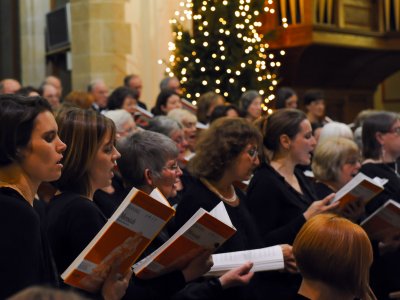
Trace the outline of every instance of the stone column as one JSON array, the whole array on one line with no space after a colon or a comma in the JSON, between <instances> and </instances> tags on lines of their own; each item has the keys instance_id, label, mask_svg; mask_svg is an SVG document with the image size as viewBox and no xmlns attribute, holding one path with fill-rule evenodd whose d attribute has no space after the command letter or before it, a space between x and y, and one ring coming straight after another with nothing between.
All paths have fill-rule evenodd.
<instances>
[{"instance_id":1,"label":"stone column","mask_svg":"<svg viewBox=\"0 0 400 300\"><path fill-rule=\"evenodd\" d=\"M23 85L28 85L39 86L44 79L46 74L46 69L45 28L45 14L50 10L49 0L25 0L23 1L19 1L20 9L19 7L20 16L19 20L20 24L21 66L21 80Z\"/></svg>"},{"instance_id":2,"label":"stone column","mask_svg":"<svg viewBox=\"0 0 400 300\"><path fill-rule=\"evenodd\" d=\"M90 81L97 78L102 78L112 89L122 84L122 78L126 75L127 55L132 52L131 43L131 27L125 20L125 0L71 0L71 23L72 38L71 43L72 65L72 86L74 90L84 90Z\"/></svg>"}]
</instances>

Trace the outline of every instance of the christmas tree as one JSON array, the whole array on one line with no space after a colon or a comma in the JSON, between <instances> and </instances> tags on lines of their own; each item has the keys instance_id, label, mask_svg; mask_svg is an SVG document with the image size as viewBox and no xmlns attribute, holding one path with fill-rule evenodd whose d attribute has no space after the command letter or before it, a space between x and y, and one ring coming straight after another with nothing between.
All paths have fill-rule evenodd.
<instances>
[{"instance_id":1,"label":"christmas tree","mask_svg":"<svg viewBox=\"0 0 400 300\"><path fill-rule=\"evenodd\" d=\"M202 94L209 91L213 91L224 96L229 101L235 103L246 90L257 90L264 99L263 107L265 111L269 110L268 103L275 98L273 94L278 81L277 74L280 64L275 54L269 53L267 39L271 37L261 34L256 31L262 24L258 21L261 13L274 13L271 0L187 0L180 3L181 9L175 12L175 17L170 20L173 29L174 41L169 43L170 56L166 66L166 73L179 78L184 92L184 97L190 100L195 104L195 100ZM284 55L283 50L277 55Z\"/></svg>"}]
</instances>

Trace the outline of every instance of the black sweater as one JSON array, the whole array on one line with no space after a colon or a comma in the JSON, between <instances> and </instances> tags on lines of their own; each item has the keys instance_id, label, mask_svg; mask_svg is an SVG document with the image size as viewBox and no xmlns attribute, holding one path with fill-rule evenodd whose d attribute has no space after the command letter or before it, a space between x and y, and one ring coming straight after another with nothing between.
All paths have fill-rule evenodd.
<instances>
[{"instance_id":1,"label":"black sweater","mask_svg":"<svg viewBox=\"0 0 400 300\"><path fill-rule=\"evenodd\" d=\"M0 235L3 240L0 250L0 299L4 299L21 290L31 285L43 285L45 284L56 285L56 272L53 266L50 251L45 236L41 229L41 221L39 215L29 203L17 192L10 188L0 188L0 218L1 222L0 231Z\"/></svg>"}]
</instances>

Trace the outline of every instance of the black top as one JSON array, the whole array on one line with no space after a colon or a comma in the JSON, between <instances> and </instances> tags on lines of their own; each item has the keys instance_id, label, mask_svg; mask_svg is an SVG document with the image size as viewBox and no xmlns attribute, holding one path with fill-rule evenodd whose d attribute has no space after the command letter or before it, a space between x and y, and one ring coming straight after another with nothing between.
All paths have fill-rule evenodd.
<instances>
[{"instance_id":1,"label":"black top","mask_svg":"<svg viewBox=\"0 0 400 300\"><path fill-rule=\"evenodd\" d=\"M333 193L336 193L330 187L323 183L321 182L317 181L315 182L314 183L314 188L316 195L318 199L322 199Z\"/></svg>"},{"instance_id":2,"label":"black top","mask_svg":"<svg viewBox=\"0 0 400 300\"><path fill-rule=\"evenodd\" d=\"M240 200L240 204L236 207L233 207L224 203L228 214L234 227L236 228L237 232L220 247L216 252L221 253L258 248L262 246L257 230L247 209L244 204L245 200L245 196L239 189L235 189L236 193ZM177 208L175 218L176 229L179 229L200 208L210 211L222 200L217 195L212 192L198 179L194 179L189 190L184 194L180 203Z\"/></svg>"},{"instance_id":3,"label":"black top","mask_svg":"<svg viewBox=\"0 0 400 300\"><path fill-rule=\"evenodd\" d=\"M285 181L284 177L269 165L264 162L256 171L250 183L247 193L247 205L249 210L253 217L262 236L265 246L270 246L278 244L292 244L299 230L306 221L303 214L316 198L313 190L308 181L300 170L295 169L295 175L298 180L303 193L301 194Z\"/></svg>"},{"instance_id":4,"label":"black top","mask_svg":"<svg viewBox=\"0 0 400 300\"><path fill-rule=\"evenodd\" d=\"M93 201L74 193L70 192L63 192L62 194L54 196L50 202L47 213L47 229L49 240L51 245L58 270L61 275L66 269L88 244L105 224L107 220L101 211Z\"/></svg>"},{"instance_id":5,"label":"black top","mask_svg":"<svg viewBox=\"0 0 400 300\"><path fill-rule=\"evenodd\" d=\"M106 218L110 218L112 215L122 202L127 194L125 191L122 178L116 174L112 179L112 187L114 188L114 192L111 194L100 189L95 192L93 196L93 201L100 209Z\"/></svg>"},{"instance_id":6,"label":"black top","mask_svg":"<svg viewBox=\"0 0 400 300\"><path fill-rule=\"evenodd\" d=\"M391 199L400 203L400 178L396 175L395 170L395 163L366 163L361 166L360 171L361 172L370 177L373 178L377 176L383 179L388 179L388 182L384 186L384 191L383 191L372 199L366 206L366 210L367 214L370 214L384 204L387 200Z\"/></svg>"},{"instance_id":7,"label":"black top","mask_svg":"<svg viewBox=\"0 0 400 300\"><path fill-rule=\"evenodd\" d=\"M38 285L45 284L56 285L56 272L53 266L50 251L44 234L41 229L41 221L38 214L30 204L18 193L12 188L0 188L0 218L1 222L0 231L0 235L3 241L0 248L0 299L4 299L17 292L31 285Z\"/></svg>"},{"instance_id":8,"label":"black top","mask_svg":"<svg viewBox=\"0 0 400 300\"><path fill-rule=\"evenodd\" d=\"M247 209L243 203L245 200L245 196L239 189L235 189L241 203L235 208L224 203L228 214L234 227L238 231L215 252L220 253L260 248L262 245L257 230ZM200 208L210 211L221 201L219 197L212 192L198 179L194 179L189 188L184 194L180 203L177 208L175 219L176 228L178 229ZM259 295L261 284L258 272L252 280L249 286L232 288L221 291L220 299L263 299L266 295ZM191 295L186 293L182 298L187 299L196 299ZM214 297L220 293L214 293ZM207 282L208 285L213 282Z\"/></svg>"},{"instance_id":9,"label":"black top","mask_svg":"<svg viewBox=\"0 0 400 300\"><path fill-rule=\"evenodd\" d=\"M47 220L48 224L48 234L58 269L61 274L90 242L106 223L107 219L94 202L86 198L71 192L65 192L54 197L50 203L48 210ZM125 298L129 299L134 296L137 299L159 299L161 295L167 296L175 293L184 286L185 282L181 272L173 272L151 280L142 280L135 278L128 287Z\"/></svg>"},{"instance_id":10,"label":"black top","mask_svg":"<svg viewBox=\"0 0 400 300\"><path fill-rule=\"evenodd\" d=\"M374 257L374 261L371 269L370 276L371 286L378 299L387 299L389 292L400 290L400 249L397 249L397 251L385 254L378 257ZM371 178L378 177L389 180L384 186L384 190L367 203L366 208L367 214L371 214L388 200L391 199L400 203L400 179L395 172L395 167L394 163L367 163L362 165L360 171Z\"/></svg>"}]
</instances>

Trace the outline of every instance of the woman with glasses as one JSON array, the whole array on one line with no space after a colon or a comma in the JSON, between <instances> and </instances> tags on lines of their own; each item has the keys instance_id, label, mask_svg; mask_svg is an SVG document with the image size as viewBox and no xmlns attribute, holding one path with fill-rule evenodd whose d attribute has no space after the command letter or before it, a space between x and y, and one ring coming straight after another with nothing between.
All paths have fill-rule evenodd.
<instances>
[{"instance_id":1,"label":"woman with glasses","mask_svg":"<svg viewBox=\"0 0 400 300\"><path fill-rule=\"evenodd\" d=\"M179 206L178 204L175 220L177 230L200 208L210 211L222 201L237 232L216 251L220 253L258 248L262 247L254 223L245 206L245 195L233 185L235 181L244 181L249 179L255 169L259 164L258 151L261 141L261 136L256 127L246 120L237 118L224 118L217 119L199 138L196 148L196 155L189 161L188 170L195 178L190 187L184 194ZM252 299L255 293L260 291L258 284L254 289L244 287L236 288L226 292L223 298L232 299Z\"/></svg>"},{"instance_id":2,"label":"woman with glasses","mask_svg":"<svg viewBox=\"0 0 400 300\"><path fill-rule=\"evenodd\" d=\"M176 184L178 179L182 174L177 161L179 152L175 143L169 138L159 133L148 131L144 131L135 134L121 141L118 145L118 149L121 153L121 157L118 161L126 190L126 195L133 186L149 194L154 188L158 188L165 198L170 198L175 196L177 192ZM184 298L187 299L203 299L217 296L222 289L235 284L236 281L244 280L240 274L249 266L243 266L221 277L215 287L215 280L206 280L200 283L186 284L207 272L211 266L209 258L211 253L205 252L183 268L172 272L153 280L150 284L145 280L134 279L138 285L149 287L148 293L153 295L155 299L168 297L168 293L177 292L185 287L179 294L176 299ZM149 255L168 240L170 236L167 230L164 228L146 250L143 256ZM172 218L169 223L173 222Z\"/></svg>"},{"instance_id":3,"label":"woman with glasses","mask_svg":"<svg viewBox=\"0 0 400 300\"><path fill-rule=\"evenodd\" d=\"M366 206L366 211L368 215L372 213L390 199L400 202L400 179L398 166L396 162L400 155L400 118L398 114L393 112L383 112L373 112L365 119L362 128L362 134L363 154L364 160L362 165L360 171L368 176L373 177L377 176L388 180L384 187L384 191L379 194L370 201ZM379 248L380 256L377 256L372 267L371 282L373 288L379 299L387 299L389 292L400 290L400 236L397 240L389 241L379 241Z\"/></svg>"},{"instance_id":4,"label":"woman with glasses","mask_svg":"<svg viewBox=\"0 0 400 300\"><path fill-rule=\"evenodd\" d=\"M321 199L329 195L338 191L356 175L361 167L360 158L360 152L356 143L348 138L339 137L337 138L329 138L318 144L314 152L312 163L311 165L315 180L314 185L317 198ZM354 221L358 221L365 211L365 204L360 200L348 204L340 213L344 216Z\"/></svg>"},{"instance_id":5,"label":"woman with glasses","mask_svg":"<svg viewBox=\"0 0 400 300\"><path fill-rule=\"evenodd\" d=\"M265 246L280 244L292 244L297 233L305 221L316 214L332 210L337 204L329 204L333 194L320 201L315 201L316 197L310 183L300 170L296 169L296 165L310 165L311 154L315 147L316 141L312 134L312 127L303 111L292 109L280 109L268 117L263 133L264 137L263 144L270 153L270 160L262 163L259 169L257 169L249 185L247 205L261 233ZM270 276L269 294L274 295L273 299L286 299L296 295L301 277L287 273L271 272L265 276Z\"/></svg>"}]
</instances>

